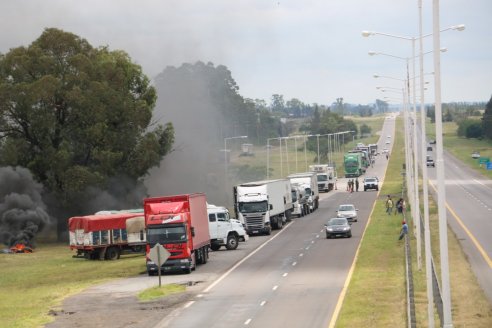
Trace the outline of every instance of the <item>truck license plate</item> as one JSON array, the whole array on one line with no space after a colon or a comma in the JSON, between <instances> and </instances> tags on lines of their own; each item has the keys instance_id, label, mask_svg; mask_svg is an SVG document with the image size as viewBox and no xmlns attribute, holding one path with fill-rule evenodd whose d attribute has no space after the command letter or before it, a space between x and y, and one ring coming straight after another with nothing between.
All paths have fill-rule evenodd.
<instances>
[{"instance_id":1,"label":"truck license plate","mask_svg":"<svg viewBox=\"0 0 492 328\"><path fill-rule=\"evenodd\" d=\"M251 232L254 233L252 234L259 233L259 231L257 230L255 230Z\"/></svg>"}]
</instances>

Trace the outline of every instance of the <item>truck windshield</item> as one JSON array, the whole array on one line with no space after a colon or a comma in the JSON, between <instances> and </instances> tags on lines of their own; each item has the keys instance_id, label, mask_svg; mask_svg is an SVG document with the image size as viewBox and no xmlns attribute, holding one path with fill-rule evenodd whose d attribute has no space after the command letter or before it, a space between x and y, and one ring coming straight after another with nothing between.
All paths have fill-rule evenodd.
<instances>
[{"instance_id":1,"label":"truck windshield","mask_svg":"<svg viewBox=\"0 0 492 328\"><path fill-rule=\"evenodd\" d=\"M265 212L268 211L268 205L267 201L262 201L260 202L240 202L239 205L239 210L242 214L243 213Z\"/></svg>"},{"instance_id":2,"label":"truck windshield","mask_svg":"<svg viewBox=\"0 0 492 328\"><path fill-rule=\"evenodd\" d=\"M294 204L297 200L297 195L295 190L292 190L291 193L292 197L292 201Z\"/></svg>"},{"instance_id":3,"label":"truck windshield","mask_svg":"<svg viewBox=\"0 0 492 328\"><path fill-rule=\"evenodd\" d=\"M320 182L324 182L328 180L327 177L327 175L322 175L318 174L317 177L317 181Z\"/></svg>"},{"instance_id":4,"label":"truck windshield","mask_svg":"<svg viewBox=\"0 0 492 328\"><path fill-rule=\"evenodd\" d=\"M346 163L345 161L345 166L348 167L356 167L358 166L358 162L356 161L347 161Z\"/></svg>"},{"instance_id":5,"label":"truck windshield","mask_svg":"<svg viewBox=\"0 0 492 328\"><path fill-rule=\"evenodd\" d=\"M186 233L186 229L184 225L176 225L174 226L164 226L148 227L147 232L147 241L152 245L158 243L163 244L167 243L180 242L185 242L187 239Z\"/></svg>"}]
</instances>

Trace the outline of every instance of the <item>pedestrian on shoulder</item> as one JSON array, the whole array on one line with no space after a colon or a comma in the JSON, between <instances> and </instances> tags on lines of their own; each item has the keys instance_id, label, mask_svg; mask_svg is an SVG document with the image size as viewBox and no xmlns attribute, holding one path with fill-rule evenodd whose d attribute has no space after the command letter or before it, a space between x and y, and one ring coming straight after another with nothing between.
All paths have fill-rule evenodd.
<instances>
[{"instance_id":1,"label":"pedestrian on shoulder","mask_svg":"<svg viewBox=\"0 0 492 328\"><path fill-rule=\"evenodd\" d=\"M391 215L393 208L393 202L390 195L387 196L386 205L385 203L386 207L386 211L388 215Z\"/></svg>"},{"instance_id":2,"label":"pedestrian on shoulder","mask_svg":"<svg viewBox=\"0 0 492 328\"><path fill-rule=\"evenodd\" d=\"M402 221L402 226L400 232L399 240L403 239L403 238L407 233L408 235L408 226L406 222L407 221Z\"/></svg>"},{"instance_id":3,"label":"pedestrian on shoulder","mask_svg":"<svg viewBox=\"0 0 492 328\"><path fill-rule=\"evenodd\" d=\"M359 181L357 177L355 181L356 192L358 192L359 188Z\"/></svg>"}]
</instances>

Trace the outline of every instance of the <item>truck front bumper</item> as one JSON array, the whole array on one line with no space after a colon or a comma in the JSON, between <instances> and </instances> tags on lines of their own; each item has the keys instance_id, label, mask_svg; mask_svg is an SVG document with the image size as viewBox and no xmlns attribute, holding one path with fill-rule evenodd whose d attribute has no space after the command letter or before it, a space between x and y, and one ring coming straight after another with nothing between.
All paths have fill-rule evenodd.
<instances>
[{"instance_id":1,"label":"truck front bumper","mask_svg":"<svg viewBox=\"0 0 492 328\"><path fill-rule=\"evenodd\" d=\"M187 258L185 259L168 259L161 267L161 273L168 272L187 270L191 267L192 263L191 258ZM151 261L147 261L147 272L152 273L157 273L158 271L158 264Z\"/></svg>"}]
</instances>

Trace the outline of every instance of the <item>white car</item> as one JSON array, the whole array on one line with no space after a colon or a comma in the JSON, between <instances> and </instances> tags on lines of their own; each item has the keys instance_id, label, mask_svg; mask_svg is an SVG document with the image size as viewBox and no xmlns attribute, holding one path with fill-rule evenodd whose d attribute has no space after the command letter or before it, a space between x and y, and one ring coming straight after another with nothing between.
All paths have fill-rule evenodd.
<instances>
[{"instance_id":1,"label":"white car","mask_svg":"<svg viewBox=\"0 0 492 328\"><path fill-rule=\"evenodd\" d=\"M388 153L389 153L389 150L386 148L385 147L382 151L383 154Z\"/></svg>"},{"instance_id":2,"label":"white car","mask_svg":"<svg viewBox=\"0 0 492 328\"><path fill-rule=\"evenodd\" d=\"M337 211L337 217L344 218L345 218L349 221L352 221L357 222L357 211L358 211L353 204L344 204L340 205Z\"/></svg>"},{"instance_id":3,"label":"white car","mask_svg":"<svg viewBox=\"0 0 492 328\"><path fill-rule=\"evenodd\" d=\"M389 143L390 145L390 141L388 140L384 143L388 145Z\"/></svg>"}]
</instances>

